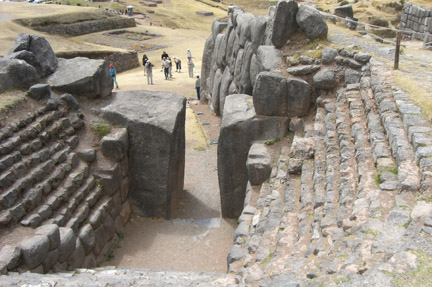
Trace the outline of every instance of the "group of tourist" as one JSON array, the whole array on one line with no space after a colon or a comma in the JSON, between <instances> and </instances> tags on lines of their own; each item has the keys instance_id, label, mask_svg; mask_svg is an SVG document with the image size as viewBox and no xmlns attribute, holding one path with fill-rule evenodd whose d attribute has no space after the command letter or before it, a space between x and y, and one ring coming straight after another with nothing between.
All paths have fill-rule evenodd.
<instances>
[{"instance_id":1,"label":"group of tourist","mask_svg":"<svg viewBox=\"0 0 432 287\"><path fill-rule=\"evenodd\" d=\"M172 77L172 61L169 55L164 50L161 56L161 72L164 71L165 81ZM146 76L148 85L153 85L153 69L154 65L150 61L145 53L142 58L142 62L144 69L144 76ZM189 48L186 52L188 71L189 77L192 78L194 77L193 71L194 67L194 63L192 59L192 54ZM119 88L118 84L116 80L116 70L112 63L109 67L111 78L117 89ZM196 74L195 87L197 93L197 97L200 101L200 79L198 74ZM176 56L173 57L176 68L176 72L181 73L181 60Z\"/></svg>"}]
</instances>

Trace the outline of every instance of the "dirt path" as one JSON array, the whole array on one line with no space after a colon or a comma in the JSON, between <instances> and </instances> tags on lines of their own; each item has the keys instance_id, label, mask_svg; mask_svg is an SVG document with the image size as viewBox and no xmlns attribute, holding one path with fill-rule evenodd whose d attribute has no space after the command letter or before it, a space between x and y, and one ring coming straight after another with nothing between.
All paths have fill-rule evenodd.
<instances>
[{"instance_id":1,"label":"dirt path","mask_svg":"<svg viewBox=\"0 0 432 287\"><path fill-rule=\"evenodd\" d=\"M131 90L142 89L174 92L182 95L189 99L187 105L186 128L186 157L184 195L171 220L151 219L134 217L125 229L124 238L120 243L121 248L116 249L111 260L104 265L114 265L119 267L161 270L198 271L227 272L226 256L232 245L233 232L237 221L221 219L219 189L217 175L217 140L219 135L220 119L209 110L208 105L197 101L194 86L195 79L188 76L185 56L186 48L191 49L195 64L195 73L200 73L202 52L205 41L209 34L208 32L173 29L146 26L136 28L140 30L145 29L152 33L161 33L162 37L151 40L167 46L164 50L172 57L176 55L183 60L182 73L173 72L173 78L165 80L160 68L159 60L162 50L152 51L146 54L155 65L153 72L154 85L148 85L145 78L141 67L118 75L118 80L121 90Z\"/></svg>"}]
</instances>

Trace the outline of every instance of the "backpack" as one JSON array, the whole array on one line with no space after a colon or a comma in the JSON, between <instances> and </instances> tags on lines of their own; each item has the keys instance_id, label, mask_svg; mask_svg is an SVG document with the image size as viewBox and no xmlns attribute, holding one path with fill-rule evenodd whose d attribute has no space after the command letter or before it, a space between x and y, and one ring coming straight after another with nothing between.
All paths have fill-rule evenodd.
<instances>
[{"instance_id":1,"label":"backpack","mask_svg":"<svg viewBox=\"0 0 432 287\"><path fill-rule=\"evenodd\" d=\"M110 68L110 73L111 77L114 77L115 75L115 68Z\"/></svg>"}]
</instances>

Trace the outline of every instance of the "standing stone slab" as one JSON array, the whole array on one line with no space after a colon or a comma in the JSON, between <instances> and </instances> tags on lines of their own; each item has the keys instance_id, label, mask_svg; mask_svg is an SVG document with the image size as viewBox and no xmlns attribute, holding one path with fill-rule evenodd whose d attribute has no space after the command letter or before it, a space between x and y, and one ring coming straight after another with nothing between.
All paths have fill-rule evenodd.
<instances>
[{"instance_id":1,"label":"standing stone slab","mask_svg":"<svg viewBox=\"0 0 432 287\"><path fill-rule=\"evenodd\" d=\"M222 73L220 69L219 68L216 72L213 86L212 95L212 105L216 114L219 115L220 115L220 90L222 77Z\"/></svg>"},{"instance_id":2,"label":"standing stone slab","mask_svg":"<svg viewBox=\"0 0 432 287\"><path fill-rule=\"evenodd\" d=\"M47 81L54 90L84 96L90 98L105 97L111 93L113 86L113 82L109 73L108 63L103 60L95 60L81 57L77 57L72 59L60 59L58 69L49 77Z\"/></svg>"},{"instance_id":3,"label":"standing stone slab","mask_svg":"<svg viewBox=\"0 0 432 287\"><path fill-rule=\"evenodd\" d=\"M208 98L209 93L209 89L208 88L209 84L208 82L211 69L212 57L214 45L215 42L211 34L208 39L206 41L203 52L201 70L201 91L203 95L203 98Z\"/></svg>"},{"instance_id":4,"label":"standing stone slab","mask_svg":"<svg viewBox=\"0 0 432 287\"><path fill-rule=\"evenodd\" d=\"M128 91L115 94L114 98L111 104L101 110L103 116L108 120L116 124L124 126L128 129L129 141L130 195L134 211L143 216L158 217L169 217L183 189L184 177L185 151L185 98L177 94L165 92L135 91Z\"/></svg>"},{"instance_id":5,"label":"standing stone slab","mask_svg":"<svg viewBox=\"0 0 432 287\"><path fill-rule=\"evenodd\" d=\"M279 48L283 47L289 38L295 33L297 29L296 16L298 9L298 5L296 1L279 1L277 5L274 18L271 41L275 47Z\"/></svg>"},{"instance_id":6,"label":"standing stone slab","mask_svg":"<svg viewBox=\"0 0 432 287\"><path fill-rule=\"evenodd\" d=\"M286 133L288 122L288 118L280 117L261 117L256 115L253 105L252 97L242 94L228 96L225 101L224 112L220 133L218 148L218 174L220 190L222 215L224 217L232 218L240 216L243 208L247 182L248 182L248 174L246 166L247 157L250 147L255 140L267 140L282 136Z\"/></svg>"},{"instance_id":7,"label":"standing stone slab","mask_svg":"<svg viewBox=\"0 0 432 287\"><path fill-rule=\"evenodd\" d=\"M223 116L223 109L225 101L226 96L230 95L229 94L229 88L232 82L233 77L232 76L228 68L226 68L223 73L221 83L219 95L219 111L221 116Z\"/></svg>"},{"instance_id":8,"label":"standing stone slab","mask_svg":"<svg viewBox=\"0 0 432 287\"><path fill-rule=\"evenodd\" d=\"M307 5L301 5L296 16L296 20L301 29L305 32L308 38L312 40L319 38L327 38L328 28L327 24L326 24L325 20L317 10L313 9Z\"/></svg>"}]
</instances>

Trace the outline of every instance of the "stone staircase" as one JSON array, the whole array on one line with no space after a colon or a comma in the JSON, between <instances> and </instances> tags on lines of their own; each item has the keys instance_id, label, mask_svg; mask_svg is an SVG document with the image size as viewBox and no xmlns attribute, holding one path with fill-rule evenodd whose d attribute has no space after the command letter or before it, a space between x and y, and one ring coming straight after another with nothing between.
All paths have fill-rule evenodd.
<instances>
[{"instance_id":1,"label":"stone staircase","mask_svg":"<svg viewBox=\"0 0 432 287\"><path fill-rule=\"evenodd\" d=\"M311 286L374 286L390 286L393 277L404 272L409 272L418 265L406 263L417 261L413 251L420 250L432 256L432 234L429 221L432 217L432 204L427 200L430 195L430 154L431 149L430 123L421 116L420 108L411 102L409 96L385 82L384 68L374 61L369 71L364 69L360 84L350 84L338 90L335 96L325 95L313 118L305 118L303 131L295 133L291 148L288 143L281 148L280 155L269 180L260 186L248 186L244 209L234 236L234 246L228 256L229 272L235 274L240 283L252 286ZM294 143L307 140L313 142L313 156L303 158L299 174L289 167L296 154Z\"/></svg>"},{"instance_id":2,"label":"stone staircase","mask_svg":"<svg viewBox=\"0 0 432 287\"><path fill-rule=\"evenodd\" d=\"M130 215L130 208L127 199L128 186L123 184L123 180L128 181L127 172L114 162L108 170L108 175L104 175L105 170L100 171L95 150L80 144L80 137L86 132L83 114L59 98L49 100L46 104L32 102L38 108L19 119L19 115L15 117L15 121L0 130L0 240L1 244L0 257L0 273L15 271L30 271L39 273L56 272L81 267L94 267L104 261L118 238L113 235L121 233ZM118 186L124 186L122 191L114 188ZM114 180L116 184L107 184Z\"/></svg>"}]
</instances>

